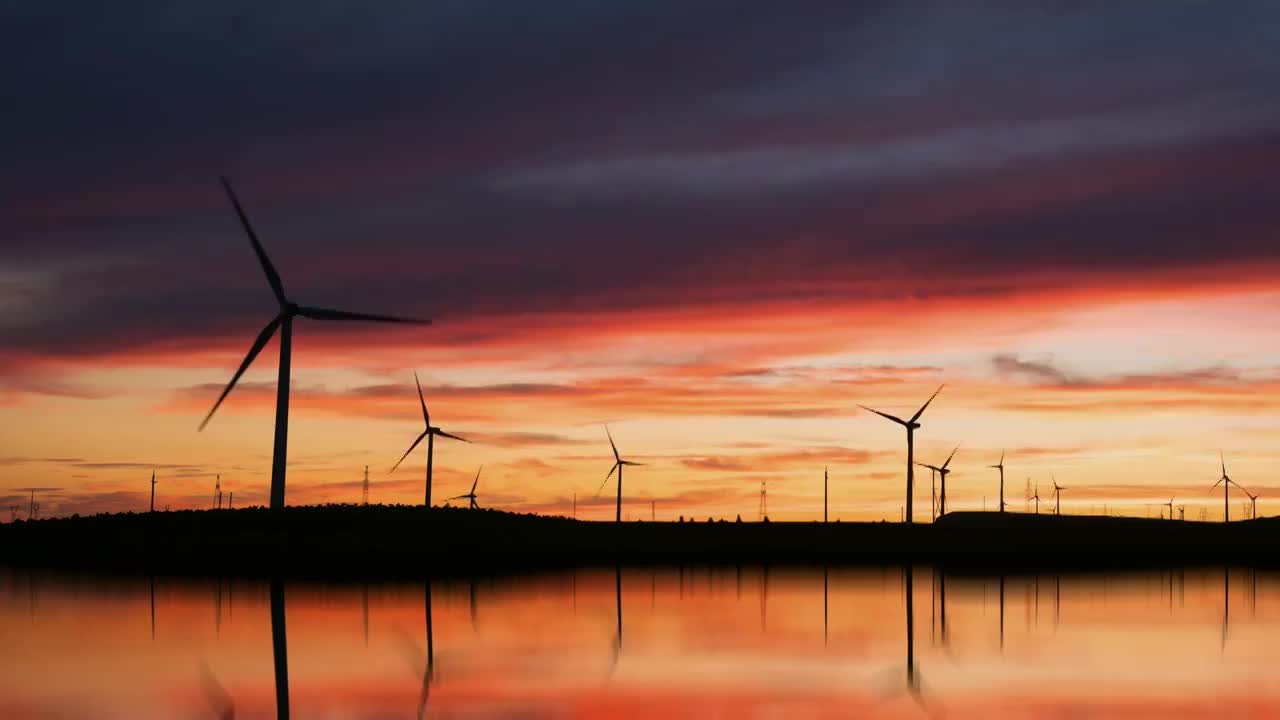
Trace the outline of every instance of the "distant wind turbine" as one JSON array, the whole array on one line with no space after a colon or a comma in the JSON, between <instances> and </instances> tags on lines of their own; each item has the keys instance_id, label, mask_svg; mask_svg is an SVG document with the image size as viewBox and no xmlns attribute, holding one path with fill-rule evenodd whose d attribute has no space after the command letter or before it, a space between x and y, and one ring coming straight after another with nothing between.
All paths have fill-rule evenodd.
<instances>
[{"instance_id":1,"label":"distant wind turbine","mask_svg":"<svg viewBox=\"0 0 1280 720\"><path fill-rule=\"evenodd\" d=\"M1038 482L1035 487L1035 491L1032 498L1035 502L1035 514L1038 515L1039 511L1039 505L1040 499L1038 495Z\"/></svg>"},{"instance_id":2,"label":"distant wind turbine","mask_svg":"<svg viewBox=\"0 0 1280 720\"><path fill-rule=\"evenodd\" d=\"M259 241L228 180L222 177L221 182L242 224L279 306L279 312L260 332L241 364L199 427L202 431L243 374L276 332L280 330L280 345L270 503L271 509L282 509L285 504L285 490L292 328L294 317L300 317L325 321L355 321L389 323L426 324L430 321L381 315L355 313L296 304L287 297L280 277Z\"/></svg>"},{"instance_id":3,"label":"distant wind turbine","mask_svg":"<svg viewBox=\"0 0 1280 720\"><path fill-rule=\"evenodd\" d=\"M618 476L617 487L617 501L615 522L621 522L622 483L623 479L623 466L638 466L643 464L622 459L616 446L606 424L605 428L615 459L615 463L597 491L596 495L598 496L616 470Z\"/></svg>"},{"instance_id":4,"label":"distant wind turbine","mask_svg":"<svg viewBox=\"0 0 1280 720\"><path fill-rule=\"evenodd\" d=\"M941 467L936 466L923 463L916 463L917 465L928 468L937 473L940 477L940 490L938 506L938 515L941 516L946 513L946 477L952 471L947 468L959 447L959 444L953 450Z\"/></svg>"},{"instance_id":5,"label":"distant wind turbine","mask_svg":"<svg viewBox=\"0 0 1280 720\"><path fill-rule=\"evenodd\" d=\"M1222 475L1212 488L1216 488L1221 483L1224 489L1224 522L1229 522L1229 489L1230 485L1234 484L1238 487L1242 487L1228 476L1225 467L1225 458L1220 450L1220 458Z\"/></svg>"},{"instance_id":6,"label":"distant wind turbine","mask_svg":"<svg viewBox=\"0 0 1280 720\"><path fill-rule=\"evenodd\" d=\"M1060 515L1060 494L1062 490L1069 489L1065 487L1059 486L1056 482L1056 478L1052 478L1053 487L1054 489L1053 494L1055 498L1055 515Z\"/></svg>"},{"instance_id":7,"label":"distant wind turbine","mask_svg":"<svg viewBox=\"0 0 1280 720\"><path fill-rule=\"evenodd\" d=\"M471 442L458 436L449 433L431 425L429 416L416 371L414 375L424 420L424 430L412 444L399 461L391 468L393 473L425 437L428 441L427 454L425 496L424 504L427 508L431 507L433 456L434 437L438 435L444 437L464 442Z\"/></svg>"},{"instance_id":8,"label":"distant wind turbine","mask_svg":"<svg viewBox=\"0 0 1280 720\"><path fill-rule=\"evenodd\" d=\"M823 519L824 525L828 520L828 471L827 467L824 467L824 508Z\"/></svg>"},{"instance_id":9,"label":"distant wind turbine","mask_svg":"<svg viewBox=\"0 0 1280 720\"><path fill-rule=\"evenodd\" d=\"M1251 519L1257 519L1256 510L1256 501L1259 495L1251 493L1242 487L1240 489L1249 497L1251 512Z\"/></svg>"},{"instance_id":10,"label":"distant wind turbine","mask_svg":"<svg viewBox=\"0 0 1280 720\"><path fill-rule=\"evenodd\" d=\"M153 470L151 478L150 499L150 512L154 514L154 502L156 479L155 475L155 471Z\"/></svg>"},{"instance_id":11,"label":"distant wind turbine","mask_svg":"<svg viewBox=\"0 0 1280 720\"><path fill-rule=\"evenodd\" d=\"M999 499L999 513L1005 513L1004 490L1004 466L1003 461L1006 453L1002 450L1002 454L998 463L989 467L993 469L998 469L1000 474Z\"/></svg>"},{"instance_id":12,"label":"distant wind turbine","mask_svg":"<svg viewBox=\"0 0 1280 720\"><path fill-rule=\"evenodd\" d=\"M449 499L469 499L469 508L473 510L479 509L476 498L476 488L478 484L478 480L482 466L478 470L472 487L469 493L457 496Z\"/></svg>"},{"instance_id":13,"label":"distant wind turbine","mask_svg":"<svg viewBox=\"0 0 1280 720\"><path fill-rule=\"evenodd\" d=\"M890 414L862 405L858 407L881 416L906 428L907 444L906 504L904 517L906 524L913 524L913 496L914 474L913 443L914 431L922 426L917 422L927 407L946 385L941 385L908 421Z\"/></svg>"}]
</instances>

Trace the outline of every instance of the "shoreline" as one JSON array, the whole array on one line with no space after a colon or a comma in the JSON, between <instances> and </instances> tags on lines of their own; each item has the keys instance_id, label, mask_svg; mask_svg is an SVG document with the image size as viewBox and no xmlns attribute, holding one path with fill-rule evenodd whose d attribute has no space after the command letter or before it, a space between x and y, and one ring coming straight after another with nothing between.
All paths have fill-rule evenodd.
<instances>
[{"instance_id":1,"label":"shoreline","mask_svg":"<svg viewBox=\"0 0 1280 720\"><path fill-rule=\"evenodd\" d=\"M850 566L931 565L956 574L1017 574L1022 572L1151 569L1184 566L1280 567L1274 548L1280 547L1280 517L1222 523L1108 517L982 512L952 512L935 523L841 522L600 522L482 510L412 506L296 506L277 513L261 508L105 515L18 522L0 526L0 563L16 566L112 573L386 579L438 576L540 572L582 567L703 565Z\"/></svg>"}]
</instances>

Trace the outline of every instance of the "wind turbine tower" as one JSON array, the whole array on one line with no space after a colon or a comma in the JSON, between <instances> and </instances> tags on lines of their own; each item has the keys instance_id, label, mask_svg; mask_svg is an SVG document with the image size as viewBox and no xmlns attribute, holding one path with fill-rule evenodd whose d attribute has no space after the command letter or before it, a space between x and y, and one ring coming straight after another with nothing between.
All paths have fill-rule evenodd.
<instances>
[{"instance_id":1,"label":"wind turbine tower","mask_svg":"<svg viewBox=\"0 0 1280 720\"><path fill-rule=\"evenodd\" d=\"M1000 482L999 488L1000 492L999 499L999 507L998 511L1001 513L1005 513L1004 490L1004 466L1003 462L1005 457L1005 453L1002 449L1002 453L998 463L988 467L999 470Z\"/></svg>"},{"instance_id":2,"label":"wind turbine tower","mask_svg":"<svg viewBox=\"0 0 1280 720\"><path fill-rule=\"evenodd\" d=\"M431 425L429 415L416 370L414 374L424 420L424 430L418 437L392 469L392 473L418 445L425 437L428 441L424 503L426 507L431 508L433 457L434 437L438 435L447 438L469 443L470 441L442 430L443 429Z\"/></svg>"},{"instance_id":3,"label":"wind turbine tower","mask_svg":"<svg viewBox=\"0 0 1280 720\"><path fill-rule=\"evenodd\" d=\"M368 505L369 495L369 481L368 466L365 466L362 486L362 498L361 503L364 507Z\"/></svg>"},{"instance_id":4,"label":"wind turbine tower","mask_svg":"<svg viewBox=\"0 0 1280 720\"><path fill-rule=\"evenodd\" d=\"M906 500L904 516L906 524L912 524L913 518L914 454L913 456L914 431L922 426L918 421L927 407L946 385L938 388L910 419L905 420L890 414L879 411L863 405L858 406L863 409L881 416L904 427L906 431L907 441L906 482Z\"/></svg>"},{"instance_id":5,"label":"wind turbine tower","mask_svg":"<svg viewBox=\"0 0 1280 720\"><path fill-rule=\"evenodd\" d=\"M198 429L203 430L242 375L278 330L280 334L279 362L270 499L270 509L282 509L285 504L285 484L287 457L288 416L291 360L292 323L296 317L325 321L347 321L413 324L427 324L428 321L380 315L365 314L308 306L298 305L287 297L281 278L262 246L228 180L224 177L221 182L248 238L279 307L278 313L262 329L242 362Z\"/></svg>"},{"instance_id":6,"label":"wind turbine tower","mask_svg":"<svg viewBox=\"0 0 1280 720\"><path fill-rule=\"evenodd\" d=\"M767 492L766 481L762 479L760 493L758 513L759 513L759 521L763 522L767 517Z\"/></svg>"},{"instance_id":7,"label":"wind turbine tower","mask_svg":"<svg viewBox=\"0 0 1280 720\"><path fill-rule=\"evenodd\" d=\"M617 499L615 520L616 524L621 522L621 513L623 470L623 466L638 466L643 464L622 459L614 441L611 436L611 433L606 424L605 428L615 459L615 463L602 483L596 494L597 497L616 470L618 476L617 487Z\"/></svg>"}]
</instances>

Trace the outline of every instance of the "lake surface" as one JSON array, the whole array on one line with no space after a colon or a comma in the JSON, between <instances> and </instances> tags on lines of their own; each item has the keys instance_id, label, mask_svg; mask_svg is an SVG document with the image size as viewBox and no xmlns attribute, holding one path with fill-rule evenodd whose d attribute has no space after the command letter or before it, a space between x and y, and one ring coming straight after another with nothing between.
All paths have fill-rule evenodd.
<instances>
[{"instance_id":1,"label":"lake surface","mask_svg":"<svg viewBox=\"0 0 1280 720\"><path fill-rule=\"evenodd\" d=\"M1130 574L970 578L938 575L930 568L903 569L687 567L583 570L522 577L363 585L330 585L221 579L97 578L0 569L0 718L165 718L275 718L278 693L276 642L287 660L287 697L293 718L523 717L528 718L623 717L1143 718L1280 717L1280 623L1280 577L1239 569L1205 568Z\"/></svg>"}]
</instances>

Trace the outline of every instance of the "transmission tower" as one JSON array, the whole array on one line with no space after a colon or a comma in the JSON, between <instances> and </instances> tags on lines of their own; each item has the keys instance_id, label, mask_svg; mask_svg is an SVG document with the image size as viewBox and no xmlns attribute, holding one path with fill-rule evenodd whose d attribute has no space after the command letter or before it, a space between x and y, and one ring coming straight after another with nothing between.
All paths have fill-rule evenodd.
<instances>
[{"instance_id":1,"label":"transmission tower","mask_svg":"<svg viewBox=\"0 0 1280 720\"><path fill-rule=\"evenodd\" d=\"M368 466L365 466L362 488L362 497L361 504L367 507L369 499L369 483Z\"/></svg>"}]
</instances>

